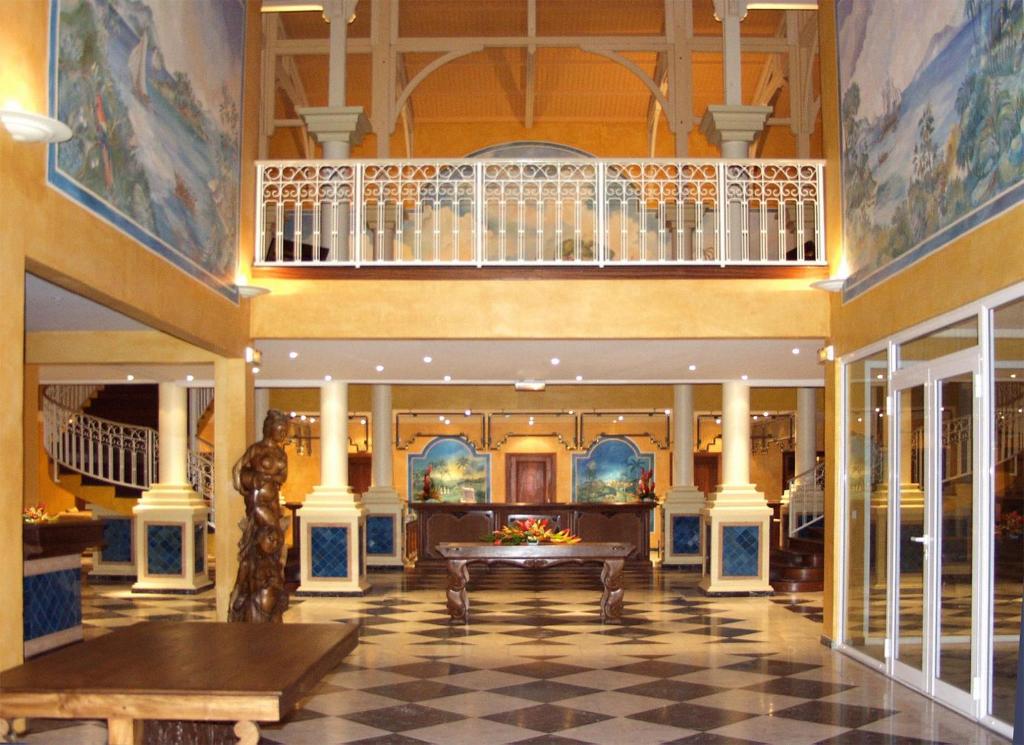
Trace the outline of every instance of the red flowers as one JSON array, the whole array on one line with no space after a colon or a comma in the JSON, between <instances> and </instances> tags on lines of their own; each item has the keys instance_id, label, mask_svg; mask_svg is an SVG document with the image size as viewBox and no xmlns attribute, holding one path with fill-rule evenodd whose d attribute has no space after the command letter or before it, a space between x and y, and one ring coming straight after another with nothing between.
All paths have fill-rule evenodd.
<instances>
[{"instance_id":1,"label":"red flowers","mask_svg":"<svg viewBox=\"0 0 1024 745\"><path fill-rule=\"evenodd\" d=\"M528 519L521 521L515 521L483 537L482 540L491 542L495 545L516 545L540 543L578 543L581 539L566 529L558 531L552 529L548 520L543 518L538 520Z\"/></svg>"}]
</instances>

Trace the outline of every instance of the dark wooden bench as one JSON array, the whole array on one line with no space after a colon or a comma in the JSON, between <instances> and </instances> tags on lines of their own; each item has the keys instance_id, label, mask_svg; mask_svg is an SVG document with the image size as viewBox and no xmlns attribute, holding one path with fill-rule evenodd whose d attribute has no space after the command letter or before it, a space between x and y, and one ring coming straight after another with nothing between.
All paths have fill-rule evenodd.
<instances>
[{"instance_id":1,"label":"dark wooden bench","mask_svg":"<svg viewBox=\"0 0 1024 745\"><path fill-rule=\"evenodd\" d=\"M358 642L358 627L354 624L258 624L187 622L143 622L55 652L0 673L0 720L28 717L106 719L110 745L136 745L142 738L143 720L175 720L236 723L234 731L240 742L253 745L259 740L258 722L278 722L331 670L336 667Z\"/></svg>"}]
</instances>

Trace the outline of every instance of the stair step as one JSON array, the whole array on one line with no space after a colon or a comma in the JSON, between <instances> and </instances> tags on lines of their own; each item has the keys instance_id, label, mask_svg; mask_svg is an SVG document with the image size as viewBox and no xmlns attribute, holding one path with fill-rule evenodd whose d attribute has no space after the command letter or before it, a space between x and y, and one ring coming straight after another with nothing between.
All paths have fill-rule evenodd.
<instances>
[{"instance_id":1,"label":"stair step","mask_svg":"<svg viewBox=\"0 0 1024 745\"><path fill-rule=\"evenodd\" d=\"M820 567L824 567L824 555L819 553L811 553L799 552L783 549L775 550L770 553L770 564L774 566Z\"/></svg>"},{"instance_id":2,"label":"stair step","mask_svg":"<svg viewBox=\"0 0 1024 745\"><path fill-rule=\"evenodd\" d=\"M773 581L777 579L806 582L810 581L817 582L823 582L824 576L824 570L820 567L792 567L785 566L781 567L773 567L770 573L770 580Z\"/></svg>"},{"instance_id":3,"label":"stair step","mask_svg":"<svg viewBox=\"0 0 1024 745\"><path fill-rule=\"evenodd\" d=\"M772 580L770 583L776 592L788 593L817 592L823 591L824 581L815 582L811 581L803 582L799 581L783 580Z\"/></svg>"},{"instance_id":4,"label":"stair step","mask_svg":"<svg viewBox=\"0 0 1024 745\"><path fill-rule=\"evenodd\" d=\"M823 541L819 541L803 538L790 538L788 544L788 550L811 554L824 553L824 545Z\"/></svg>"}]
</instances>

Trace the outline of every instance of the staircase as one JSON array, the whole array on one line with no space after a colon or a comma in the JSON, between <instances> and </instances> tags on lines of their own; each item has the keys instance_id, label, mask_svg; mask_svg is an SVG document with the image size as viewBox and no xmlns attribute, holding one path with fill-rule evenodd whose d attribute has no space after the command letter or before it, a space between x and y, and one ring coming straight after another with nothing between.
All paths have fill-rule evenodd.
<instances>
[{"instance_id":1,"label":"staircase","mask_svg":"<svg viewBox=\"0 0 1024 745\"><path fill-rule=\"evenodd\" d=\"M773 545L770 554L770 583L775 591L789 593L822 591L824 584L824 552L823 529L817 525L803 530L801 537L789 537L785 549Z\"/></svg>"}]
</instances>

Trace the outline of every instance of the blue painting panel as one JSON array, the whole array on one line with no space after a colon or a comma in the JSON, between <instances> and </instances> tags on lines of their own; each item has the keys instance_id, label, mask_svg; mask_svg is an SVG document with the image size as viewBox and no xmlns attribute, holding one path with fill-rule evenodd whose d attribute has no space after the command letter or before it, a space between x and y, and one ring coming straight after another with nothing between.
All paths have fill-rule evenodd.
<instances>
[{"instance_id":1,"label":"blue painting panel","mask_svg":"<svg viewBox=\"0 0 1024 745\"><path fill-rule=\"evenodd\" d=\"M722 548L722 577L748 577L757 576L759 572L759 525L727 525L722 528L723 533Z\"/></svg>"},{"instance_id":2,"label":"blue painting panel","mask_svg":"<svg viewBox=\"0 0 1024 745\"><path fill-rule=\"evenodd\" d=\"M71 126L73 138L49 149L48 181L70 198L195 277L233 299L238 297L232 283L237 260L240 184L241 115L246 13L242 0L178 3L161 0L55 0L52 4L50 27L50 113Z\"/></svg>"},{"instance_id":3,"label":"blue painting panel","mask_svg":"<svg viewBox=\"0 0 1024 745\"><path fill-rule=\"evenodd\" d=\"M151 575L168 575L181 576L183 572L183 525L147 525L147 573Z\"/></svg>"},{"instance_id":4,"label":"blue painting panel","mask_svg":"<svg viewBox=\"0 0 1024 745\"><path fill-rule=\"evenodd\" d=\"M860 293L1024 199L1024 141L1018 125L1024 115L1024 71L1019 40L1024 32L1024 4L995 2L903 0L837 0L836 12L841 108L845 259L852 273L845 292L848 299Z\"/></svg>"},{"instance_id":5,"label":"blue painting panel","mask_svg":"<svg viewBox=\"0 0 1024 745\"><path fill-rule=\"evenodd\" d=\"M477 454L474 447L462 437L440 436L431 440L421 453L408 455L408 494L410 500L422 500L425 488L429 484L433 498L448 502L461 502L464 488L472 489L475 502L487 502L489 498L490 474L490 454Z\"/></svg>"},{"instance_id":6,"label":"blue painting panel","mask_svg":"<svg viewBox=\"0 0 1024 745\"><path fill-rule=\"evenodd\" d=\"M672 554L677 555L689 555L700 556L700 517L696 515L672 515Z\"/></svg>"},{"instance_id":7,"label":"blue painting panel","mask_svg":"<svg viewBox=\"0 0 1024 745\"><path fill-rule=\"evenodd\" d=\"M204 573L205 563L205 549L206 527L205 523L194 523L194 544L193 548L194 572L197 575Z\"/></svg>"},{"instance_id":8,"label":"blue painting panel","mask_svg":"<svg viewBox=\"0 0 1024 745\"><path fill-rule=\"evenodd\" d=\"M368 516L366 522L367 544L367 551L368 555L393 556L395 552L394 529L394 517L390 515L382 516Z\"/></svg>"},{"instance_id":9,"label":"blue painting panel","mask_svg":"<svg viewBox=\"0 0 1024 745\"><path fill-rule=\"evenodd\" d=\"M103 562L114 563L132 563L132 542L133 528L131 519L121 518L104 518L103 534L106 545L101 551L101 558Z\"/></svg>"},{"instance_id":10,"label":"blue painting panel","mask_svg":"<svg viewBox=\"0 0 1024 745\"><path fill-rule=\"evenodd\" d=\"M348 559L349 537L349 528L342 526L313 526L310 531L311 537L311 573L312 577L335 578L346 578L349 574Z\"/></svg>"},{"instance_id":11,"label":"blue painting panel","mask_svg":"<svg viewBox=\"0 0 1024 745\"><path fill-rule=\"evenodd\" d=\"M642 453L632 441L624 437L601 437L585 455L573 454L572 497L574 502L595 503L622 503L636 501L636 487L642 471L654 469L654 457L652 453Z\"/></svg>"},{"instance_id":12,"label":"blue painting panel","mask_svg":"<svg viewBox=\"0 0 1024 745\"><path fill-rule=\"evenodd\" d=\"M77 626L81 623L81 572L77 567L69 569L23 577L24 637L26 641Z\"/></svg>"}]
</instances>

